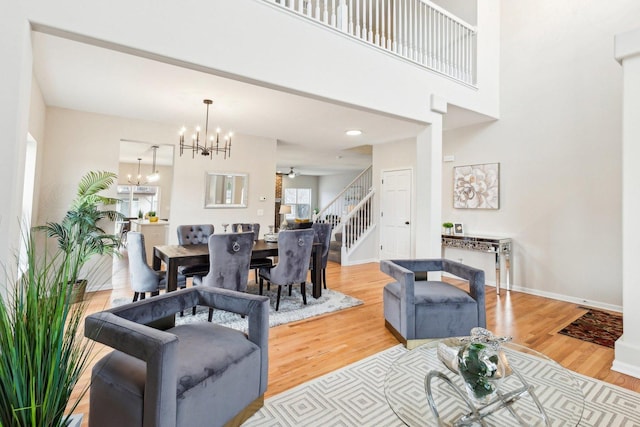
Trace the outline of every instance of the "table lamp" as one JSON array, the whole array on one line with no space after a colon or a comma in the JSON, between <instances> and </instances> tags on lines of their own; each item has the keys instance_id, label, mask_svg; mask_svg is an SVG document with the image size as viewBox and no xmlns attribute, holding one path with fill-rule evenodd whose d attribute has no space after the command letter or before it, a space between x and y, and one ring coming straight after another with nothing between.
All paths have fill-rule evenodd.
<instances>
[{"instance_id":1,"label":"table lamp","mask_svg":"<svg viewBox=\"0 0 640 427\"><path fill-rule=\"evenodd\" d=\"M280 230L286 230L288 226L288 224L286 218L286 214L290 214L292 210L290 205L281 205L280 208L279 212L282 216L282 221L280 225Z\"/></svg>"}]
</instances>

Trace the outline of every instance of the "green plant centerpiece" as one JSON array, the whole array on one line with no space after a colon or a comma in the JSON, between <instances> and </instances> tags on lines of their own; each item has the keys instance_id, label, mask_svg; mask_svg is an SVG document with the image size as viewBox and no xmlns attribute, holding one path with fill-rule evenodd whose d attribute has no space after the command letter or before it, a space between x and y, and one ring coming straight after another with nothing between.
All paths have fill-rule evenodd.
<instances>
[{"instance_id":1,"label":"green plant centerpiece","mask_svg":"<svg viewBox=\"0 0 640 427\"><path fill-rule=\"evenodd\" d=\"M156 214L156 211L149 211L148 214L148 218L150 222L157 222L158 220L158 218Z\"/></svg>"},{"instance_id":2,"label":"green plant centerpiece","mask_svg":"<svg viewBox=\"0 0 640 427\"><path fill-rule=\"evenodd\" d=\"M478 404L487 404L495 395L502 380L505 376L505 365L500 354L500 343L509 339L496 337L484 328L474 328L469 341L460 348L457 354L457 369L464 382L469 397Z\"/></svg>"},{"instance_id":3,"label":"green plant centerpiece","mask_svg":"<svg viewBox=\"0 0 640 427\"><path fill-rule=\"evenodd\" d=\"M117 235L106 232L102 227L102 221L115 221L124 219L124 215L112 209L104 209L116 204L118 199L103 196L98 193L106 190L115 182L117 175L111 172L101 171L92 171L84 175L78 185L76 196L61 222L48 222L42 226L36 227L36 230L44 231L48 237L56 239L59 248L70 259L69 266L72 270L68 273L76 300L83 298L86 280L79 278L81 270L90 259L97 255L117 255L121 242Z\"/></svg>"}]
</instances>

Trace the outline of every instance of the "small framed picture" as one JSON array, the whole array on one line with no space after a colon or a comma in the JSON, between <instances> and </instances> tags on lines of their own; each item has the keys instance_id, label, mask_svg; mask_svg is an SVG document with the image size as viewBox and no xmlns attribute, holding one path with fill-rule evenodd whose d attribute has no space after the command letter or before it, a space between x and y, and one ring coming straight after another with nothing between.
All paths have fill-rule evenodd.
<instances>
[{"instance_id":1,"label":"small framed picture","mask_svg":"<svg viewBox=\"0 0 640 427\"><path fill-rule=\"evenodd\" d=\"M464 235L464 230L463 223L454 223L454 225L453 229L454 235Z\"/></svg>"}]
</instances>

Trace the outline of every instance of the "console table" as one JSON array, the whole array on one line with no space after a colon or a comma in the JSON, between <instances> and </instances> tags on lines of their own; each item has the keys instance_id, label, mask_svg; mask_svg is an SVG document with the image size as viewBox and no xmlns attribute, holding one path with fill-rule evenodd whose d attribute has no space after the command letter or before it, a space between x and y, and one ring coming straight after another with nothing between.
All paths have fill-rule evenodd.
<instances>
[{"instance_id":1,"label":"console table","mask_svg":"<svg viewBox=\"0 0 640 427\"><path fill-rule=\"evenodd\" d=\"M493 253L495 256L496 282L496 294L500 295L501 262L504 258L506 271L506 290L510 291L511 261L512 240L509 238L500 238L484 236L462 235L442 235L442 250L444 259L444 251L446 247L489 253Z\"/></svg>"}]
</instances>

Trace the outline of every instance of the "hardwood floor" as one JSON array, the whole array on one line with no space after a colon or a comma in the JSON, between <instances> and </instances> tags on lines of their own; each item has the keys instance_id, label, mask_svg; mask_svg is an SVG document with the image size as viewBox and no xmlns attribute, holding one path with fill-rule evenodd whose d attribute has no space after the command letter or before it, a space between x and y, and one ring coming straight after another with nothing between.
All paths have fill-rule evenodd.
<instances>
[{"instance_id":1,"label":"hardwood floor","mask_svg":"<svg viewBox=\"0 0 640 427\"><path fill-rule=\"evenodd\" d=\"M327 271L327 281L329 287L364 301L363 305L334 313L276 327L270 329L269 348L269 384L266 396L271 396L314 378L337 369L398 344L396 340L384 326L382 303L382 288L392 279L380 271L377 263L345 267L330 262ZM577 305L513 291L508 293L503 290L500 297L495 296L495 287L486 287L486 303L488 328L498 335L511 335L514 342L527 346L545 354L567 368L585 375L640 392L640 380L610 370L614 355L614 350L558 334L556 332L586 312ZM89 312L99 311L108 306L112 296L133 295L128 289L128 272L125 264L114 269L114 290L91 293L88 307ZM88 426L88 392L74 412L84 413L83 426ZM90 368L84 374L76 389L86 388L90 378ZM110 350L97 345L94 350L99 357ZM462 287L463 282L453 282Z\"/></svg>"}]
</instances>

